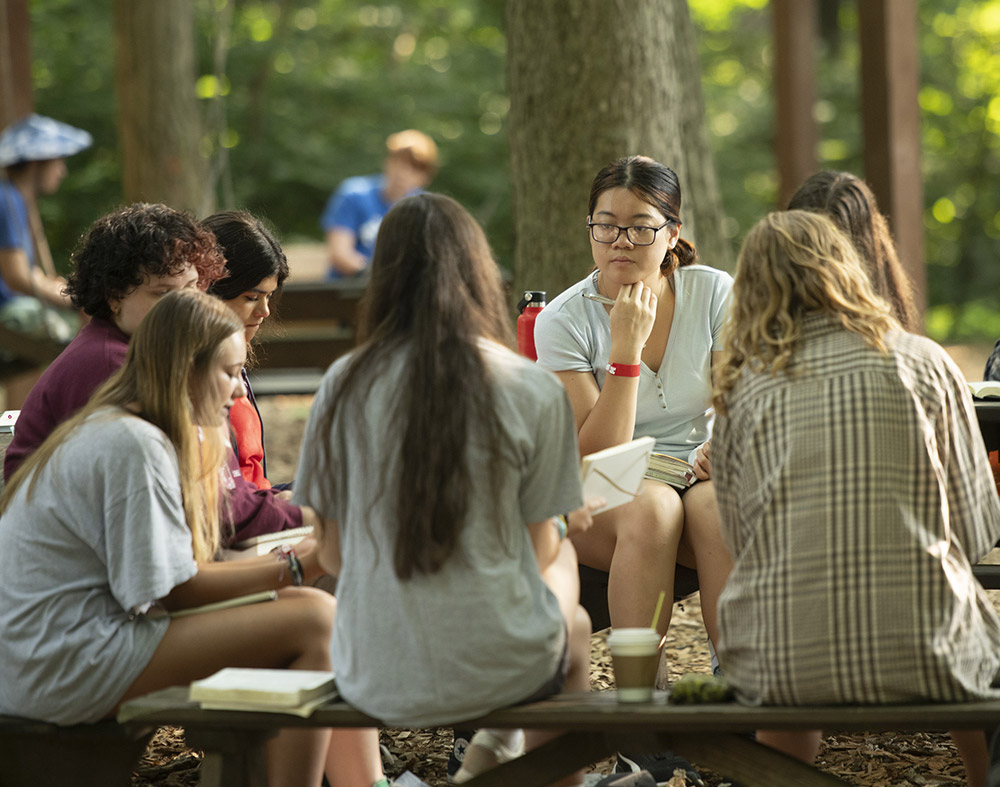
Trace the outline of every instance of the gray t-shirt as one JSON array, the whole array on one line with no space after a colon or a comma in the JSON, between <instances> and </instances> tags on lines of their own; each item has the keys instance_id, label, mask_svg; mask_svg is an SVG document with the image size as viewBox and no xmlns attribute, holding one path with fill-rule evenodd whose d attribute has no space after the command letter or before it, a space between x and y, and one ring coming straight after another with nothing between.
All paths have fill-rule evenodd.
<instances>
[{"instance_id":1,"label":"gray t-shirt","mask_svg":"<svg viewBox=\"0 0 1000 787\"><path fill-rule=\"evenodd\" d=\"M30 479L20 487L0 521L0 632L0 712L65 724L96 721L108 714L149 662L167 628L168 619L152 619L134 611L166 595L196 573L189 530L183 512L175 451L163 432L142 419L111 409L95 413L61 445L42 469L29 500Z\"/></svg>"},{"instance_id":2,"label":"gray t-shirt","mask_svg":"<svg viewBox=\"0 0 1000 787\"><path fill-rule=\"evenodd\" d=\"M720 332L724 322L732 278L722 271L699 264L678 268L674 274L676 300L669 337L659 369L655 373L643 363L640 370L634 437L651 436L656 439L655 451L691 461L695 450L710 437L712 415L711 396L711 351L721 350ZM597 293L591 274L555 298L536 318L534 336L539 363L552 370L593 373L599 387L603 387L611 345L609 316L604 306L581 296L583 292Z\"/></svg>"},{"instance_id":3,"label":"gray t-shirt","mask_svg":"<svg viewBox=\"0 0 1000 787\"><path fill-rule=\"evenodd\" d=\"M477 489L456 553L434 575L420 574L401 582L392 565L396 532L394 491L382 479L395 477L398 440L387 424L397 391L406 384L403 352L393 357L364 402L363 411L350 413L342 478L316 473L318 445L325 441L336 454L336 438L318 433L317 422L348 359L340 359L327 373L312 408L295 479L296 502L317 507L321 515L338 521L343 565L337 583L338 611L330 649L340 691L350 703L393 726L434 726L471 718L529 697L554 675L565 645L565 626L556 600L540 577L526 524L580 507L582 500L575 423L565 392L554 375L496 344L481 343L495 383L496 404L507 440L498 506L492 503L483 447L470 440L470 476ZM328 487L335 504L323 511L318 490Z\"/></svg>"}]
</instances>

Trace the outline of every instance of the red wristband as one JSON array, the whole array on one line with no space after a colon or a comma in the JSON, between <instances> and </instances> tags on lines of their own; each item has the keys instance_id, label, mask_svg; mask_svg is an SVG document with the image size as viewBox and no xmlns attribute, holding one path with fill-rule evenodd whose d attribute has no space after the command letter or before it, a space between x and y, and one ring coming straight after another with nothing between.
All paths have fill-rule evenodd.
<instances>
[{"instance_id":1,"label":"red wristband","mask_svg":"<svg viewBox=\"0 0 1000 787\"><path fill-rule=\"evenodd\" d=\"M631 364L609 363L606 366L606 371L612 375L622 377L638 377L640 374L640 364Z\"/></svg>"}]
</instances>

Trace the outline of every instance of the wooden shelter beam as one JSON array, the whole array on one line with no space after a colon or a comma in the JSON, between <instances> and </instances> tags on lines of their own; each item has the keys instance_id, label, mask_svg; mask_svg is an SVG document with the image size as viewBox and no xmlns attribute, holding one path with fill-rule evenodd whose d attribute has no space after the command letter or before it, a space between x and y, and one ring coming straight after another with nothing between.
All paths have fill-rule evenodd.
<instances>
[{"instance_id":1,"label":"wooden shelter beam","mask_svg":"<svg viewBox=\"0 0 1000 787\"><path fill-rule=\"evenodd\" d=\"M917 13L917 0L858 0L861 51L861 87L865 178L872 187L882 211L889 219L901 261L913 283L915 302L922 313L926 303L923 215L923 191L920 160L919 71Z\"/></svg>"},{"instance_id":2,"label":"wooden shelter beam","mask_svg":"<svg viewBox=\"0 0 1000 787\"><path fill-rule=\"evenodd\" d=\"M775 139L775 149L779 173L779 207L784 208L791 196L803 181L817 170L817 126L813 112L816 99L816 52L818 32L818 9L815 0L773 0L772 5L775 48L774 68L777 112Z\"/></svg>"}]
</instances>

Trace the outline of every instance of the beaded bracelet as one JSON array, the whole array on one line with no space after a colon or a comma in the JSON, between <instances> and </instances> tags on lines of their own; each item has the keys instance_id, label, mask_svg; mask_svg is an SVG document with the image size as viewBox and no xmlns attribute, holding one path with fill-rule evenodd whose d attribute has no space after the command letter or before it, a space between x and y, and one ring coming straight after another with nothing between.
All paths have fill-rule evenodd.
<instances>
[{"instance_id":1,"label":"beaded bracelet","mask_svg":"<svg viewBox=\"0 0 1000 787\"><path fill-rule=\"evenodd\" d=\"M566 515L559 515L552 518L553 523L556 528L559 535L559 540L562 541L567 537L568 531L568 520Z\"/></svg>"}]
</instances>

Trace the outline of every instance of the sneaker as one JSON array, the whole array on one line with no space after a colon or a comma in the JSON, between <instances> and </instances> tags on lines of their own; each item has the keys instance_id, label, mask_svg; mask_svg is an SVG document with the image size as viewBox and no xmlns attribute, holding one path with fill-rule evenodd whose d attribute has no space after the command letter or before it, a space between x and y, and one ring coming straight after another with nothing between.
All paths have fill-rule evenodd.
<instances>
[{"instance_id":1,"label":"sneaker","mask_svg":"<svg viewBox=\"0 0 1000 787\"><path fill-rule=\"evenodd\" d=\"M453 784L462 784L481 774L499 765L519 757L524 754L523 736L520 736L521 744L517 749L510 748L488 729L479 729L473 736L465 753L462 764L452 779Z\"/></svg>"},{"instance_id":2,"label":"sneaker","mask_svg":"<svg viewBox=\"0 0 1000 787\"><path fill-rule=\"evenodd\" d=\"M649 754L630 754L618 753L614 771L616 774L646 771L650 773L657 784L667 783L673 776L676 771L681 771L689 784L698 787L705 787L704 782L692 764L672 751L666 750L662 752Z\"/></svg>"},{"instance_id":3,"label":"sneaker","mask_svg":"<svg viewBox=\"0 0 1000 787\"><path fill-rule=\"evenodd\" d=\"M657 787L657 783L653 776L648 771L642 770L630 773L615 773L605 777L594 783L592 787Z\"/></svg>"},{"instance_id":4,"label":"sneaker","mask_svg":"<svg viewBox=\"0 0 1000 787\"><path fill-rule=\"evenodd\" d=\"M461 766L471 739L475 735L475 730L457 729L453 729L453 746L449 756L447 771L447 780L449 784L454 783L454 777Z\"/></svg>"}]
</instances>

